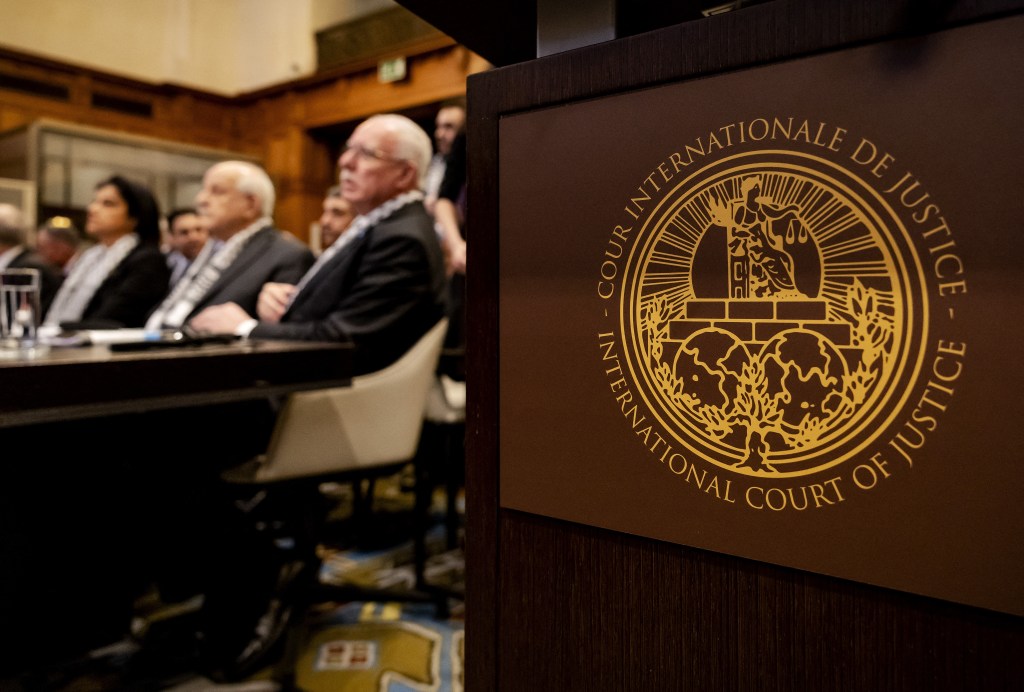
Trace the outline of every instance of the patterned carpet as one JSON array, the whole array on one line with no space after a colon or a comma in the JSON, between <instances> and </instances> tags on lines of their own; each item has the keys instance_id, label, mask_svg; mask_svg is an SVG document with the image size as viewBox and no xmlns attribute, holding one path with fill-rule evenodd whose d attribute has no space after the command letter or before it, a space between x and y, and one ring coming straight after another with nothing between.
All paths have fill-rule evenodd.
<instances>
[{"instance_id":1,"label":"patterned carpet","mask_svg":"<svg viewBox=\"0 0 1024 692\"><path fill-rule=\"evenodd\" d=\"M321 619L315 626L296 667L296 683L300 689L318 692L342 690L356 692L461 692L463 688L463 625L461 619L437 620L431 604L362 604L353 603L341 607Z\"/></svg>"},{"instance_id":2,"label":"patterned carpet","mask_svg":"<svg viewBox=\"0 0 1024 692\"><path fill-rule=\"evenodd\" d=\"M461 602L450 600L451 612L447 617L439 617L436 607L429 603L350 603L308 615L307 635L296 665L296 684L299 689L320 692L343 690L349 692L463 692L463 611ZM414 583L411 542L392 548L374 551L349 550L332 554L325 559L320 581L328 583L352 583L379 588L412 587ZM431 554L425 574L430 583L458 589L462 587L464 560L460 550L443 552L444 530L439 524L428 537L428 550Z\"/></svg>"}]
</instances>

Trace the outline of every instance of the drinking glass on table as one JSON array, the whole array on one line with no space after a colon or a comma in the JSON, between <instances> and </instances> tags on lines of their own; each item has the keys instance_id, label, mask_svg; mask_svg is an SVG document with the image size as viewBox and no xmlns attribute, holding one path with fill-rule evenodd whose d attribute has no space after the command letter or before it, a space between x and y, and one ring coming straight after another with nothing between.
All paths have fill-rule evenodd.
<instances>
[{"instance_id":1,"label":"drinking glass on table","mask_svg":"<svg viewBox=\"0 0 1024 692\"><path fill-rule=\"evenodd\" d=\"M0 348L6 351L29 352L39 347L37 328L41 319L40 310L40 273L38 269L22 268L9 268L0 271Z\"/></svg>"}]
</instances>

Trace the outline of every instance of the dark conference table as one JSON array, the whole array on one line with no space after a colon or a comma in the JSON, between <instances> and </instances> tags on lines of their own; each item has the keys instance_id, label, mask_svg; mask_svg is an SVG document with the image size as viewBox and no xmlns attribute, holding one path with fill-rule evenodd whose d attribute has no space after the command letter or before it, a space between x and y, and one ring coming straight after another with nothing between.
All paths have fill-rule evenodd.
<instances>
[{"instance_id":1,"label":"dark conference table","mask_svg":"<svg viewBox=\"0 0 1024 692\"><path fill-rule=\"evenodd\" d=\"M193 451L216 440L227 412L265 409L290 392L347 385L350 381L352 348L341 344L269 341L242 341L225 344L208 344L121 351L108 346L60 347L32 358L0 357L0 624L0 677L25 666L39 666L82 653L119 637L130 615L133 590L139 589L137 571L162 550L148 523L155 516L173 519L192 513L190 492L203 472ZM243 416L243 426L223 435L220 449L233 449L251 420ZM253 419L253 429L269 430L265 418Z\"/></svg>"},{"instance_id":2,"label":"dark conference table","mask_svg":"<svg viewBox=\"0 0 1024 692\"><path fill-rule=\"evenodd\" d=\"M30 358L0 357L0 428L179 407L189 407L276 396L299 390L343 386L351 380L351 348L345 344L277 341L239 341L234 343L152 347L144 350L118 351L107 345L49 349L47 353Z\"/></svg>"}]
</instances>

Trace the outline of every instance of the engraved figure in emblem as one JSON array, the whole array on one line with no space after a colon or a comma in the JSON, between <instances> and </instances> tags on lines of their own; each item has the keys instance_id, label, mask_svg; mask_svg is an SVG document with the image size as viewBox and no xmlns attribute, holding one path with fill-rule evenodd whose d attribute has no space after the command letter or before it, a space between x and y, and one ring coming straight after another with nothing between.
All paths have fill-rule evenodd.
<instances>
[{"instance_id":1,"label":"engraved figure in emblem","mask_svg":"<svg viewBox=\"0 0 1024 692\"><path fill-rule=\"evenodd\" d=\"M798 206L793 204L782 207L771 203L771 199L762 195L761 176L750 176L741 182L742 199L733 201L731 211L720 204L711 207L716 222L728 230L729 274L729 296L736 299L757 298L806 298L806 294L798 288L793 256L786 248L797 243L805 243L808 239L807 229L798 214Z\"/></svg>"}]
</instances>

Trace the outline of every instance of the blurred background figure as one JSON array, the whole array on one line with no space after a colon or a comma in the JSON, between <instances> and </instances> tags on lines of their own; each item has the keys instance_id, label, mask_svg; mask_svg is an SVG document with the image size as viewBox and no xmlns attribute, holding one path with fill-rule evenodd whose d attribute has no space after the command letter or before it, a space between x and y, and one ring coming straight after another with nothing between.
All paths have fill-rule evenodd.
<instances>
[{"instance_id":1,"label":"blurred background figure","mask_svg":"<svg viewBox=\"0 0 1024 692\"><path fill-rule=\"evenodd\" d=\"M40 310L45 314L64 277L58 268L48 262L37 252L26 246L27 230L22 212L15 206L8 204L0 204L0 269L14 268L29 269L37 269L40 273Z\"/></svg>"},{"instance_id":2,"label":"blurred background figure","mask_svg":"<svg viewBox=\"0 0 1024 692\"><path fill-rule=\"evenodd\" d=\"M349 227L356 215L349 202L341 196L340 186L333 186L328 191L323 203L323 213L319 220L320 230L321 252L331 246Z\"/></svg>"},{"instance_id":3,"label":"blurred background figure","mask_svg":"<svg viewBox=\"0 0 1024 692\"><path fill-rule=\"evenodd\" d=\"M467 242L465 237L466 223L467 180L466 175L466 132L459 132L454 140L442 183L434 207L435 229L442 241L448 278L447 314L449 319L449 327L445 342L445 349L452 354L464 354L466 339L465 310ZM439 371L458 381L465 381L465 357L457 356L443 359Z\"/></svg>"},{"instance_id":4,"label":"blurred background figure","mask_svg":"<svg viewBox=\"0 0 1024 692\"><path fill-rule=\"evenodd\" d=\"M445 170L452 154L453 148L457 135L464 131L466 116L465 103L461 98L443 103L435 117L434 144L434 153L427 170L424 185L425 205L429 213L434 214L434 204L439 194L440 187L445 175Z\"/></svg>"},{"instance_id":5,"label":"blurred background figure","mask_svg":"<svg viewBox=\"0 0 1024 692\"><path fill-rule=\"evenodd\" d=\"M189 267L199 254L209 239L209 232L207 228L201 221L194 208L179 208L167 215L169 244L170 248L166 259L171 271L169 287L173 287L182 278Z\"/></svg>"},{"instance_id":6,"label":"blurred background figure","mask_svg":"<svg viewBox=\"0 0 1024 692\"><path fill-rule=\"evenodd\" d=\"M83 239L79 230L69 218L64 216L53 216L38 228L36 239L36 250L45 260L59 269L64 276L68 275L83 249Z\"/></svg>"},{"instance_id":7,"label":"blurred background figure","mask_svg":"<svg viewBox=\"0 0 1024 692\"><path fill-rule=\"evenodd\" d=\"M96 185L93 198L87 208L86 233L96 241L95 245L84 251L62 284L46 316L45 325L74 325L70 328L143 327L147 315L167 292L170 272L160 246L159 210L154 195L144 186L116 175Z\"/></svg>"},{"instance_id":8,"label":"blurred background figure","mask_svg":"<svg viewBox=\"0 0 1024 692\"><path fill-rule=\"evenodd\" d=\"M434 203L435 227L441 237L446 259L446 264L449 275L464 275L466 270L466 246L465 231L467 188L466 165L466 137L464 132L458 132L453 140L445 168L445 172Z\"/></svg>"}]
</instances>

